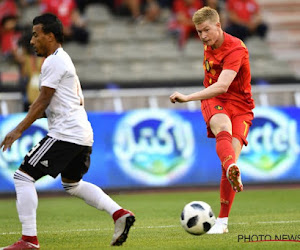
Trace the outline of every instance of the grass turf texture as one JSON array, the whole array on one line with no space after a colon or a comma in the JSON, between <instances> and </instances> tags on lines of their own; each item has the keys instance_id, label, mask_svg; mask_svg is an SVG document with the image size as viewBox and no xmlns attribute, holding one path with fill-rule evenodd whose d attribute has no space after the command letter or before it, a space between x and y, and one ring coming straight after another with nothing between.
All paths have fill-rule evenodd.
<instances>
[{"instance_id":1,"label":"grass turf texture","mask_svg":"<svg viewBox=\"0 0 300 250\"><path fill-rule=\"evenodd\" d=\"M252 242L244 243L243 240L238 241L238 235L269 235L273 238L277 235L295 235L300 239L300 189L264 189L262 190L247 190L236 195L230 218L229 233L224 235L210 235L194 236L185 232L181 226L179 219L182 209L186 203L195 200L201 200L209 203L217 217L219 209L219 196L218 191L201 191L165 192L111 195L119 204L133 211L136 215L136 222L130 231L129 238L122 248L128 249L234 249L300 249L300 242ZM112 220L108 214L97 210L87 205L80 199L69 197L46 198L42 197L39 201L38 214L38 236L42 249L66 249L70 250L81 249L108 249L114 228ZM17 215L14 199L1 199L0 204L0 247L8 245L16 241L20 236L21 228Z\"/></svg>"}]
</instances>

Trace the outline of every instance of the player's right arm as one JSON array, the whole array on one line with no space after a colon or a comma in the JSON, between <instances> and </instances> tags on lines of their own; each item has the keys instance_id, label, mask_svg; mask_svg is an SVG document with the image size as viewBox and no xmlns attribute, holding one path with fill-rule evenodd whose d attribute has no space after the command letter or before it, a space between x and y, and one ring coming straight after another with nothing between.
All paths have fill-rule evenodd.
<instances>
[{"instance_id":1,"label":"player's right arm","mask_svg":"<svg viewBox=\"0 0 300 250\"><path fill-rule=\"evenodd\" d=\"M52 97L55 92L55 89L43 86L42 85L41 90L41 91L38 97L31 106L25 118L19 123L15 129L8 133L2 142L0 146L0 150L3 146L3 152L10 148L14 141L18 139L27 128L29 128L32 123L39 118L42 117L51 100Z\"/></svg>"},{"instance_id":2,"label":"player's right arm","mask_svg":"<svg viewBox=\"0 0 300 250\"><path fill-rule=\"evenodd\" d=\"M206 88L200 91L193 93L189 95L185 95L178 92L173 93L170 97L170 101L173 103L178 102L182 103L183 102L202 100L209 99L225 93L226 93L230 85L236 76L237 72L233 70L226 69L221 72L221 73L218 79L218 81Z\"/></svg>"}]
</instances>

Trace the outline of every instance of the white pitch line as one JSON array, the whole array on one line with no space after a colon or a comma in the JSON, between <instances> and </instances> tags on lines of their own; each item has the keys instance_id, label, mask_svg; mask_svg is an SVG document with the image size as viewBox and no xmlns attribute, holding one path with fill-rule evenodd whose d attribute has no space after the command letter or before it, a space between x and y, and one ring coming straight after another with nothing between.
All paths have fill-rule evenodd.
<instances>
[{"instance_id":1,"label":"white pitch line","mask_svg":"<svg viewBox=\"0 0 300 250\"><path fill-rule=\"evenodd\" d=\"M39 234L48 233L53 233L53 232L57 233L74 232L80 232L97 231L108 231L113 230L112 226L111 228L87 229L81 229L67 230L63 230L47 231L49 230L44 231L40 231L38 232ZM178 225L169 225L165 226L156 226L138 227L134 227L131 229L147 229L164 228L169 228L178 227ZM8 232L4 233L0 233L0 235L9 235L20 234L20 232Z\"/></svg>"},{"instance_id":2,"label":"white pitch line","mask_svg":"<svg viewBox=\"0 0 300 250\"><path fill-rule=\"evenodd\" d=\"M100 231L109 231L114 229L112 228L102 228L100 229L83 229L65 230L45 231L41 231L37 232L40 234L47 233L57 233L76 232L81 232ZM300 220L292 220L290 221L272 221L258 222L253 223L255 224L276 224L295 223L300 223ZM133 229L148 229L167 228L173 228L180 227L180 225L168 225L164 226L154 226L136 227L131 228ZM3 232L5 233L0 233L0 235L11 235L20 234L20 232ZM242 222L240 223L229 223L232 225L240 225L251 224L247 222Z\"/></svg>"},{"instance_id":3,"label":"white pitch line","mask_svg":"<svg viewBox=\"0 0 300 250\"><path fill-rule=\"evenodd\" d=\"M278 224L291 223L299 223L300 221L300 220L294 220L292 221L279 221L267 222L269 221L265 222L256 222L259 224L272 224L270 223L274 224Z\"/></svg>"}]
</instances>

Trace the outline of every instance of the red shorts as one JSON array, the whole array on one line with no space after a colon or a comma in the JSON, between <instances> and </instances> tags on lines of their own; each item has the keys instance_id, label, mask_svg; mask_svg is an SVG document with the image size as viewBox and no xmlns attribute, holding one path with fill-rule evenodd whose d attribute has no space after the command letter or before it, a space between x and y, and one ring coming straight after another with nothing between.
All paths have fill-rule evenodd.
<instances>
[{"instance_id":1,"label":"red shorts","mask_svg":"<svg viewBox=\"0 0 300 250\"><path fill-rule=\"evenodd\" d=\"M215 137L210 128L209 123L212 116L216 114L221 113L226 114L230 118L232 125L232 136L238 139L241 143L241 145L246 145L249 143L246 139L249 131L249 127L252 125L252 121L254 116L252 110L247 108L242 104L232 101L227 101L225 102L221 100L216 98L201 101L201 108L203 116L207 126L207 135L210 139Z\"/></svg>"}]
</instances>

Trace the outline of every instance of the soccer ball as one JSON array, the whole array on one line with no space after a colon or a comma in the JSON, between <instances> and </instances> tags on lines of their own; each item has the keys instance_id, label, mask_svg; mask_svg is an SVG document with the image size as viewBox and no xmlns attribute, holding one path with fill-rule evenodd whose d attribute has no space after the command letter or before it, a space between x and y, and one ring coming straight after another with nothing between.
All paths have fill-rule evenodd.
<instances>
[{"instance_id":1,"label":"soccer ball","mask_svg":"<svg viewBox=\"0 0 300 250\"><path fill-rule=\"evenodd\" d=\"M183 228L189 233L195 235L200 235L204 234L209 231L209 230L215 223L216 218L215 217L210 205L202 201L193 201L187 204L186 204L181 214L181 216L180 221Z\"/></svg>"}]
</instances>

